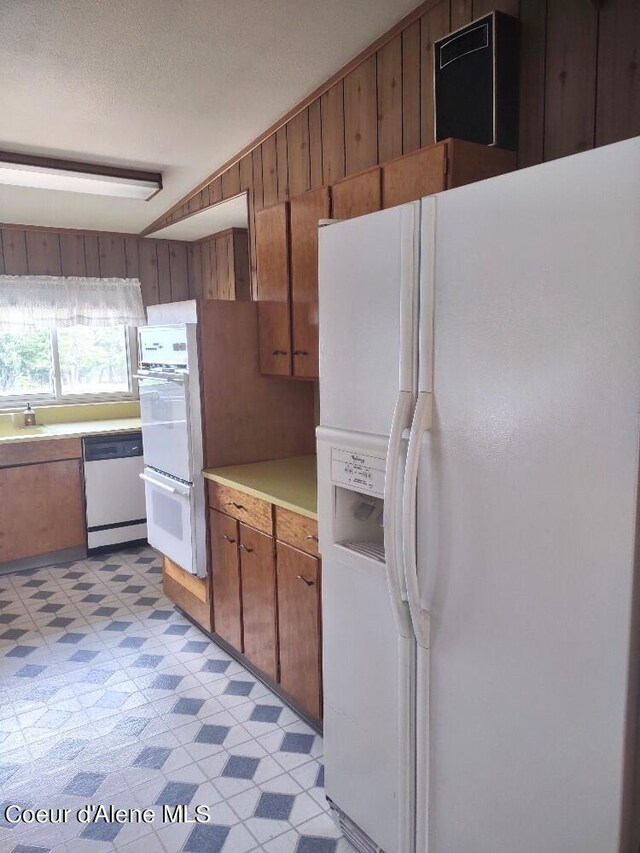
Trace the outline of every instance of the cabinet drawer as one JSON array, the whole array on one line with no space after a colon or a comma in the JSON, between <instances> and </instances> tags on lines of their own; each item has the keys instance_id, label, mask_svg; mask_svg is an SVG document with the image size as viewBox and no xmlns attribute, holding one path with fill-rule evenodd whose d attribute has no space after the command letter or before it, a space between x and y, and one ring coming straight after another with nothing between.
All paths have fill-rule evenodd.
<instances>
[{"instance_id":1,"label":"cabinet drawer","mask_svg":"<svg viewBox=\"0 0 640 853\"><path fill-rule=\"evenodd\" d=\"M314 556L318 556L318 538L317 521L280 507L275 506L276 538L281 541Z\"/></svg>"},{"instance_id":2,"label":"cabinet drawer","mask_svg":"<svg viewBox=\"0 0 640 853\"><path fill-rule=\"evenodd\" d=\"M209 506L243 522L269 535L273 535L271 504L241 491L209 480L208 484Z\"/></svg>"}]
</instances>

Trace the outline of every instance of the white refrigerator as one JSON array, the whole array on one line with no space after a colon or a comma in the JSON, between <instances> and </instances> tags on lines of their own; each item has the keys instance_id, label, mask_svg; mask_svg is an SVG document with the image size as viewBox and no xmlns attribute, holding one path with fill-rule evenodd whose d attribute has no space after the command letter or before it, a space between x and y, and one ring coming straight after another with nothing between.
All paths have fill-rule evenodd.
<instances>
[{"instance_id":1,"label":"white refrigerator","mask_svg":"<svg viewBox=\"0 0 640 853\"><path fill-rule=\"evenodd\" d=\"M345 832L358 850L394 853L636 853L640 848L640 753L638 736L640 597L636 550L640 392L640 138L435 195L418 202L321 228L319 237L320 315L319 539L323 564L325 789Z\"/></svg>"}]
</instances>

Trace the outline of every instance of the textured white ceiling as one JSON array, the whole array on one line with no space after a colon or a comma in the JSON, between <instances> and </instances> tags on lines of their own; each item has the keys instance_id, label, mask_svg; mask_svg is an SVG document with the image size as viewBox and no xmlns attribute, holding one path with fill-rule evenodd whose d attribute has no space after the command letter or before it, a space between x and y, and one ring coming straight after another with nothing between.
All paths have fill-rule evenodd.
<instances>
[{"instance_id":1,"label":"textured white ceiling","mask_svg":"<svg viewBox=\"0 0 640 853\"><path fill-rule=\"evenodd\" d=\"M165 0L0 0L0 149L163 171L164 188L152 201L121 200L23 188L0 187L0 221L66 227L139 232L262 131L418 4L414 0Z\"/></svg>"}]
</instances>

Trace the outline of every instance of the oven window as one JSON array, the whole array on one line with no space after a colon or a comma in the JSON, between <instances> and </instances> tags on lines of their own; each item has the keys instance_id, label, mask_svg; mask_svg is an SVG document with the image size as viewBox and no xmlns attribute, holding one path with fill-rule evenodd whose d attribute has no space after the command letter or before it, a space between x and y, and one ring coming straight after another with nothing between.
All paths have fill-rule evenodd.
<instances>
[{"instance_id":1,"label":"oven window","mask_svg":"<svg viewBox=\"0 0 640 853\"><path fill-rule=\"evenodd\" d=\"M183 540L183 531L182 508L180 501L159 491L154 490L152 494L153 522L156 526L181 541Z\"/></svg>"}]
</instances>

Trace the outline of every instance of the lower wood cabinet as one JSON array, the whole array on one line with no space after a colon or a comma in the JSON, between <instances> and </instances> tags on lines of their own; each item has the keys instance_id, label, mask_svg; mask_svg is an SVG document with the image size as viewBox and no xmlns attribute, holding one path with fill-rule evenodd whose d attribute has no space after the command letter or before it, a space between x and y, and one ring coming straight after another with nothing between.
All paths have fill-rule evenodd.
<instances>
[{"instance_id":1,"label":"lower wood cabinet","mask_svg":"<svg viewBox=\"0 0 640 853\"><path fill-rule=\"evenodd\" d=\"M0 515L0 563L46 554L68 549L85 547L86 542L83 485L80 458L0 468L0 494L2 498L2 511ZM39 443L34 441L27 450L32 453ZM24 451L19 447L16 454Z\"/></svg>"},{"instance_id":2,"label":"lower wood cabinet","mask_svg":"<svg viewBox=\"0 0 640 853\"><path fill-rule=\"evenodd\" d=\"M240 522L240 573L241 577L244 653L248 660L261 670L273 681L277 681L278 675L276 593L273 538Z\"/></svg>"},{"instance_id":3,"label":"lower wood cabinet","mask_svg":"<svg viewBox=\"0 0 640 853\"><path fill-rule=\"evenodd\" d=\"M238 523L233 519L215 510L210 510L210 558L214 631L239 652L243 652L242 633L242 620Z\"/></svg>"},{"instance_id":4,"label":"lower wood cabinet","mask_svg":"<svg viewBox=\"0 0 640 853\"><path fill-rule=\"evenodd\" d=\"M321 717L320 599L319 584L319 559L281 542L277 542L277 579L279 626L280 682L283 689L303 708L315 717Z\"/></svg>"},{"instance_id":5,"label":"lower wood cabinet","mask_svg":"<svg viewBox=\"0 0 640 853\"><path fill-rule=\"evenodd\" d=\"M273 505L265 501L211 482L209 491L210 517L210 569L213 631L274 683L281 685L283 694L316 721L322 716L320 576L320 563L317 553L317 521ZM269 508L269 524L265 520L265 508Z\"/></svg>"}]
</instances>

